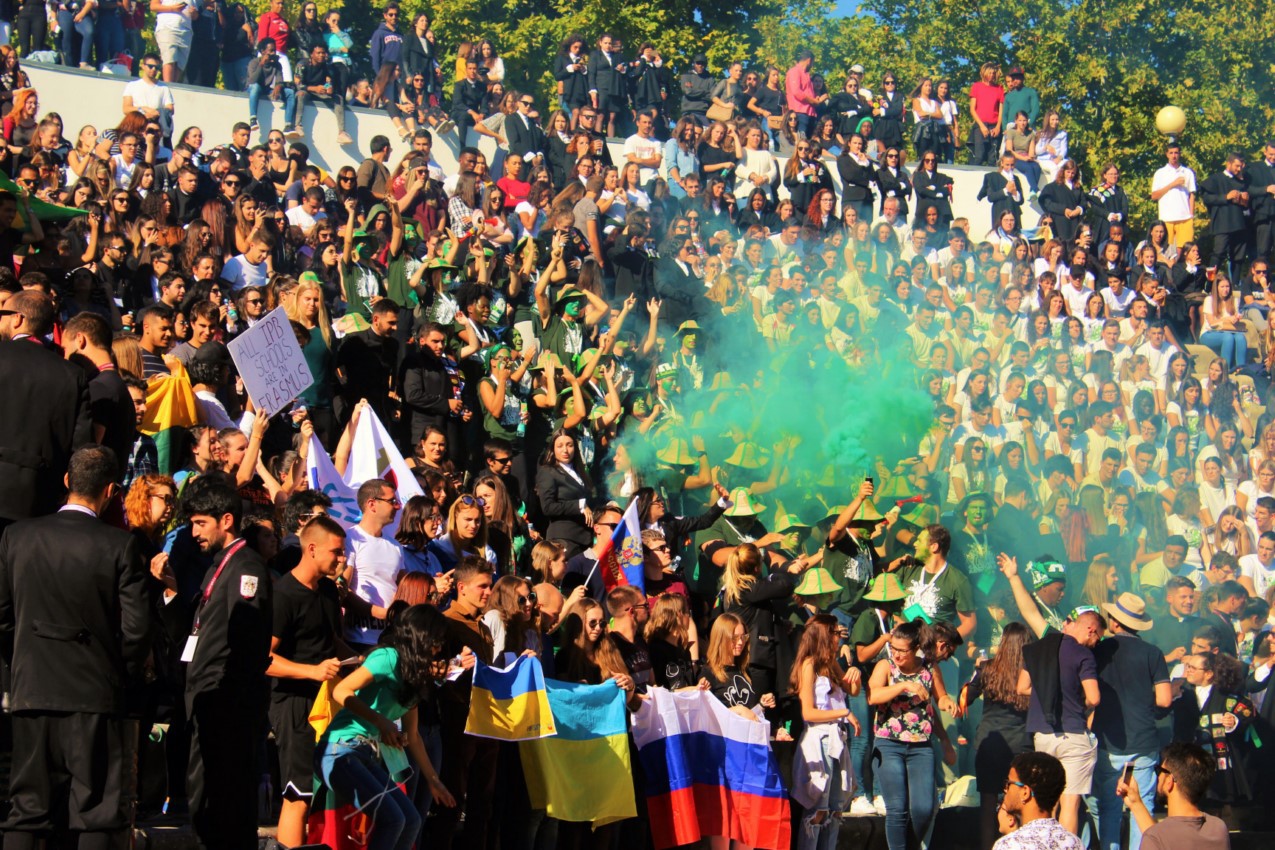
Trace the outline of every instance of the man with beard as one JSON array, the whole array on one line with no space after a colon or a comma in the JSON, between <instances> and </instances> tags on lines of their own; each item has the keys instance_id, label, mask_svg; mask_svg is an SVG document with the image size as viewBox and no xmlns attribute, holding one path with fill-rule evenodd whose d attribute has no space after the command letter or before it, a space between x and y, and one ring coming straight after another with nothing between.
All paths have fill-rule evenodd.
<instances>
[{"instance_id":1,"label":"man with beard","mask_svg":"<svg viewBox=\"0 0 1275 850\"><path fill-rule=\"evenodd\" d=\"M994 503L991 497L984 493L972 493L964 499L955 512L957 517L964 519L964 523L952 536L952 546L949 560L958 569L966 575L979 594L989 593L995 580L995 553L991 545L990 525L994 509Z\"/></svg>"},{"instance_id":2,"label":"man with beard","mask_svg":"<svg viewBox=\"0 0 1275 850\"><path fill-rule=\"evenodd\" d=\"M266 727L269 689L266 671L270 663L272 589L270 573L263 560L239 536L242 501L221 475L208 474L191 484L184 499L193 539L202 553L215 556L196 605L195 623L181 656L186 665L186 704L191 736L188 787L192 824L201 848L244 848L256 845L258 771L256 765L257 746Z\"/></svg>"},{"instance_id":3,"label":"man with beard","mask_svg":"<svg viewBox=\"0 0 1275 850\"><path fill-rule=\"evenodd\" d=\"M445 349L447 333L443 326L430 322L421 329L419 347L404 358L401 374L404 410L410 414L408 441L413 445L420 442L427 428L434 428L446 434L451 415L460 413L463 403L455 394L447 361L449 357Z\"/></svg>"},{"instance_id":4,"label":"man with beard","mask_svg":"<svg viewBox=\"0 0 1275 850\"><path fill-rule=\"evenodd\" d=\"M1216 768L1213 759L1200 747L1194 743L1176 742L1165 747L1160 754L1160 766L1155 775L1155 798L1166 806L1167 817L1157 823L1140 797L1140 790L1135 779L1120 783L1116 791L1127 801L1132 816L1142 831L1142 847L1148 850L1167 850L1190 847L1194 850L1230 850L1228 826L1220 818L1202 811L1199 807L1206 797Z\"/></svg>"}]
</instances>

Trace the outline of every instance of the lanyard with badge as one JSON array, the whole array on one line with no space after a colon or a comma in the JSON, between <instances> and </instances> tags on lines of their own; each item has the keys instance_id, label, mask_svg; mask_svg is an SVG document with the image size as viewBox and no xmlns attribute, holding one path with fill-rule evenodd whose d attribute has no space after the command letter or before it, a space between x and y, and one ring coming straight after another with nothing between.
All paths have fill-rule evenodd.
<instances>
[{"instance_id":1,"label":"lanyard with badge","mask_svg":"<svg viewBox=\"0 0 1275 850\"><path fill-rule=\"evenodd\" d=\"M193 659L198 641L202 612L211 597L214 587L225 567L244 544L244 540L240 539L229 547L203 593L196 614L192 631L185 644L180 660L184 663L190 663ZM243 580L245 584L251 581L253 585L251 595L255 595L255 577L245 576Z\"/></svg>"},{"instance_id":2,"label":"lanyard with badge","mask_svg":"<svg viewBox=\"0 0 1275 850\"><path fill-rule=\"evenodd\" d=\"M931 619L936 615L939 604L937 582L946 571L948 563L928 582L925 579L925 570L921 571L917 579L911 583L903 615L910 620L920 616L922 612L927 616L923 619Z\"/></svg>"}]
</instances>

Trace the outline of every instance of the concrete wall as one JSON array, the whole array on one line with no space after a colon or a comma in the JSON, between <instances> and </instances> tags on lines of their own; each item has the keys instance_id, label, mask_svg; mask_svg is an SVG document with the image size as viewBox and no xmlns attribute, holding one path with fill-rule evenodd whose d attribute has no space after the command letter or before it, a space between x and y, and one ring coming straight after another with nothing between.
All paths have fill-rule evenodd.
<instances>
[{"instance_id":1,"label":"concrete wall","mask_svg":"<svg viewBox=\"0 0 1275 850\"><path fill-rule=\"evenodd\" d=\"M73 140L80 127L89 122L101 130L116 126L122 117L122 91L127 80L55 65L23 64L40 95L41 113L52 110L62 114L68 138ZM347 108L346 123L353 145L339 146L334 113L328 108L309 105L300 123L315 163L331 171L345 164L357 164L366 155L371 137L382 133L393 140L397 151L404 150L388 117L382 112L359 108ZM175 106L174 123L177 132L194 124L204 129L205 150L229 141L230 126L249 118L246 93L173 85ZM990 228L990 204L975 200L986 169L946 165L942 170L954 178L954 215L970 219L973 238L978 242ZM446 172L455 172L457 142L454 134L435 140L434 157ZM283 128L283 105L272 105L263 100L259 115L262 137L273 128ZM494 140L471 133L471 138L495 165ZM1035 228L1039 209L1024 209L1024 228ZM622 160L621 144L612 143L613 159ZM834 164L829 164L835 181L839 182Z\"/></svg>"}]
</instances>

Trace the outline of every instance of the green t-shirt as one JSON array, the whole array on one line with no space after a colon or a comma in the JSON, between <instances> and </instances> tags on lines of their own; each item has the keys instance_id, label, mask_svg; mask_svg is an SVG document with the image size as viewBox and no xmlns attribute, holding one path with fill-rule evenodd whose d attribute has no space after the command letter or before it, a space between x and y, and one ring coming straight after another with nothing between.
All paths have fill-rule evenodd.
<instances>
[{"instance_id":1,"label":"green t-shirt","mask_svg":"<svg viewBox=\"0 0 1275 850\"><path fill-rule=\"evenodd\" d=\"M964 573L949 563L936 578L925 572L923 564L905 568L900 576L902 584L909 595L905 607L915 602L920 604L935 622L946 622L954 626L959 626L958 612L973 613L975 609L972 586Z\"/></svg>"},{"instance_id":2,"label":"green t-shirt","mask_svg":"<svg viewBox=\"0 0 1275 850\"><path fill-rule=\"evenodd\" d=\"M869 608L856 617L850 634L850 645L855 648L872 644L883 634L881 620L876 610ZM876 662L887 657L889 648L884 646L874 659L860 665L866 672L870 674ZM889 626L888 618L885 625Z\"/></svg>"},{"instance_id":3,"label":"green t-shirt","mask_svg":"<svg viewBox=\"0 0 1275 850\"><path fill-rule=\"evenodd\" d=\"M374 711L392 721L397 721L416 704L407 705L399 701L401 683L397 677L397 651L391 648L381 647L369 654L362 665L373 674L373 681L357 692L358 698ZM358 737L365 737L375 740L379 739L379 731L346 709L342 709L330 723L320 744L343 741Z\"/></svg>"}]
</instances>

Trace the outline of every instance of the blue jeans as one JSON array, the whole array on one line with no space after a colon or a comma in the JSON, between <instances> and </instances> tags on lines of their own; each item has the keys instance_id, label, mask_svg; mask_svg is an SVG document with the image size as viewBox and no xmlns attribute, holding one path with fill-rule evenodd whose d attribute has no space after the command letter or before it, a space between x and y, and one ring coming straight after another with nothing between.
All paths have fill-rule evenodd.
<instances>
[{"instance_id":1,"label":"blue jeans","mask_svg":"<svg viewBox=\"0 0 1275 850\"><path fill-rule=\"evenodd\" d=\"M284 103L284 122L288 125L292 124L295 112L295 90L285 85L282 89L282 96ZM258 105L263 92L263 87L259 84L253 84L248 87L250 117L254 119L257 115Z\"/></svg>"},{"instance_id":2,"label":"blue jeans","mask_svg":"<svg viewBox=\"0 0 1275 850\"><path fill-rule=\"evenodd\" d=\"M1116 788L1126 764L1132 762L1134 766L1133 776L1138 785L1141 798L1149 810L1153 810L1155 803L1156 776L1155 769L1158 764L1158 753L1149 753L1121 755L1099 748L1093 776L1092 793L1085 798L1086 806L1097 824L1099 832L1099 850L1120 850L1120 828L1123 802L1116 794ZM1131 817L1128 850L1139 850L1141 834L1135 819Z\"/></svg>"},{"instance_id":3,"label":"blue jeans","mask_svg":"<svg viewBox=\"0 0 1275 850\"><path fill-rule=\"evenodd\" d=\"M1014 170L1024 177L1025 187L1027 194L1037 193L1039 190L1038 186L1042 176L1042 168L1036 161L1017 161L1014 166Z\"/></svg>"},{"instance_id":4,"label":"blue jeans","mask_svg":"<svg viewBox=\"0 0 1275 850\"><path fill-rule=\"evenodd\" d=\"M855 798L866 796L870 800L874 797L867 778L870 772L865 770L865 760L870 749L872 730L870 723L870 714L865 691L861 689L859 695L847 695L847 706L860 724L861 732L850 739L851 766L856 780Z\"/></svg>"},{"instance_id":5,"label":"blue jeans","mask_svg":"<svg viewBox=\"0 0 1275 850\"><path fill-rule=\"evenodd\" d=\"M123 24L118 13L99 13L96 23L96 39L97 57L99 64L113 61L125 48L125 37ZM140 61L135 55L135 62Z\"/></svg>"},{"instance_id":6,"label":"blue jeans","mask_svg":"<svg viewBox=\"0 0 1275 850\"><path fill-rule=\"evenodd\" d=\"M823 773L828 777L826 789L818 805L804 811L796 843L796 850L835 850L841 822L840 813L845 809L848 802L847 789L841 788L841 772L839 760L831 757L825 740L821 752ZM816 825L809 820L820 812L824 813L822 821ZM849 754L843 751L840 759L848 758Z\"/></svg>"},{"instance_id":7,"label":"blue jeans","mask_svg":"<svg viewBox=\"0 0 1275 850\"><path fill-rule=\"evenodd\" d=\"M423 777L420 768L414 765L409 784L409 792L412 796L422 821L427 818L433 801L432 790L427 782L423 781ZM425 751L435 771L441 771L442 755L442 744L441 725L420 726L419 731Z\"/></svg>"},{"instance_id":8,"label":"blue jeans","mask_svg":"<svg viewBox=\"0 0 1275 850\"><path fill-rule=\"evenodd\" d=\"M934 750L929 742L907 743L879 737L875 740L877 764L874 776L886 806L885 828L889 850L906 850L910 832L916 843L921 845L936 813L936 790L934 780Z\"/></svg>"},{"instance_id":9,"label":"blue jeans","mask_svg":"<svg viewBox=\"0 0 1275 850\"><path fill-rule=\"evenodd\" d=\"M60 10L57 14L58 25L62 35L62 45L63 65L74 68L78 64L88 64L91 60L94 40L95 24L92 15L86 15L80 22L74 22L74 12ZM77 59L74 46L77 33L81 38L79 55Z\"/></svg>"},{"instance_id":10,"label":"blue jeans","mask_svg":"<svg viewBox=\"0 0 1275 850\"><path fill-rule=\"evenodd\" d=\"M221 67L223 86L226 91L245 91L247 84L247 71L250 61L249 56L240 59L222 62Z\"/></svg>"},{"instance_id":11,"label":"blue jeans","mask_svg":"<svg viewBox=\"0 0 1275 850\"><path fill-rule=\"evenodd\" d=\"M1247 361L1247 341L1244 333L1233 331L1221 331L1211 330L1201 334L1200 339L1201 343L1219 354L1228 364L1232 368L1245 365Z\"/></svg>"},{"instance_id":12,"label":"blue jeans","mask_svg":"<svg viewBox=\"0 0 1275 850\"><path fill-rule=\"evenodd\" d=\"M316 749L315 760L316 773L329 788L342 797L351 800L356 808L368 815L372 823L367 850L411 850L418 838L422 821L414 803L393 782L370 743L362 738L328 744Z\"/></svg>"}]
</instances>

